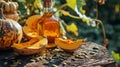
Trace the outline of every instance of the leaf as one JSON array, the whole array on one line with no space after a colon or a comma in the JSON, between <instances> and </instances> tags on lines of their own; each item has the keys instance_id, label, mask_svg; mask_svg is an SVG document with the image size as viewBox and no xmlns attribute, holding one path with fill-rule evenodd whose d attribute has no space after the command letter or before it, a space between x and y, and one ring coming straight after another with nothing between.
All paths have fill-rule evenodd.
<instances>
[{"instance_id":1,"label":"leaf","mask_svg":"<svg viewBox=\"0 0 120 67\"><path fill-rule=\"evenodd\" d=\"M86 1L85 3L86 0L77 0L77 7L78 11L82 13L83 14L85 14L86 11L83 9L83 5L84 7L86 5Z\"/></svg>"},{"instance_id":2,"label":"leaf","mask_svg":"<svg viewBox=\"0 0 120 67\"><path fill-rule=\"evenodd\" d=\"M65 15L66 16L67 16L78 19L82 19L83 22L87 22L86 23L89 27L90 25L94 27L96 26L95 21L93 21L93 19L89 17L88 18L85 14L86 12L87 11L82 8L86 5L86 0L67 0L67 5L73 9L74 11L75 9L75 11L79 16L80 17L75 17L77 16L72 15L67 11L65 11L61 10L61 13Z\"/></svg>"},{"instance_id":3,"label":"leaf","mask_svg":"<svg viewBox=\"0 0 120 67\"><path fill-rule=\"evenodd\" d=\"M39 8L40 8L40 0L35 0L34 3L34 7Z\"/></svg>"},{"instance_id":4,"label":"leaf","mask_svg":"<svg viewBox=\"0 0 120 67\"><path fill-rule=\"evenodd\" d=\"M119 63L120 63L120 54L113 51L112 50L112 55L115 61Z\"/></svg>"},{"instance_id":5,"label":"leaf","mask_svg":"<svg viewBox=\"0 0 120 67\"><path fill-rule=\"evenodd\" d=\"M83 9L83 6L87 5L86 4L85 0L67 0L67 5L74 10L75 10L76 5L77 7L77 8L79 11L80 12L83 14L85 14L86 11Z\"/></svg>"},{"instance_id":6,"label":"leaf","mask_svg":"<svg viewBox=\"0 0 120 67\"><path fill-rule=\"evenodd\" d=\"M74 10L76 5L76 0L65 0L67 1L67 5Z\"/></svg>"},{"instance_id":7,"label":"leaf","mask_svg":"<svg viewBox=\"0 0 120 67\"><path fill-rule=\"evenodd\" d=\"M83 14L87 13L85 12L87 11L83 9L83 6L80 7L80 12Z\"/></svg>"},{"instance_id":8,"label":"leaf","mask_svg":"<svg viewBox=\"0 0 120 67\"><path fill-rule=\"evenodd\" d=\"M115 5L115 11L117 14L120 10L120 5L116 4L118 5Z\"/></svg>"},{"instance_id":9,"label":"leaf","mask_svg":"<svg viewBox=\"0 0 120 67\"><path fill-rule=\"evenodd\" d=\"M66 26L67 31L70 32L74 33L74 35L78 36L78 29L76 25L74 24L76 23L71 23L71 24Z\"/></svg>"}]
</instances>

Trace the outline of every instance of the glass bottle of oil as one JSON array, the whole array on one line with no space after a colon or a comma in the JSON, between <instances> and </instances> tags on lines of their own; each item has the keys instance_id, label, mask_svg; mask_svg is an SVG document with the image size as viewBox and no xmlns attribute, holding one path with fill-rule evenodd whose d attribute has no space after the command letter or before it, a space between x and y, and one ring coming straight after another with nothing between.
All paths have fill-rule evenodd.
<instances>
[{"instance_id":1,"label":"glass bottle of oil","mask_svg":"<svg viewBox=\"0 0 120 67\"><path fill-rule=\"evenodd\" d=\"M53 13L52 0L43 0L43 15L42 15L42 19L41 20L43 21L41 22L42 28L41 29L42 29L42 34L43 36L47 36L48 39L48 43L49 43L48 46L51 46L52 47L53 45L50 45L50 43L54 43L55 38L60 37L60 25L59 25L59 22L54 18L54 12ZM56 46L54 45L54 46Z\"/></svg>"}]
</instances>

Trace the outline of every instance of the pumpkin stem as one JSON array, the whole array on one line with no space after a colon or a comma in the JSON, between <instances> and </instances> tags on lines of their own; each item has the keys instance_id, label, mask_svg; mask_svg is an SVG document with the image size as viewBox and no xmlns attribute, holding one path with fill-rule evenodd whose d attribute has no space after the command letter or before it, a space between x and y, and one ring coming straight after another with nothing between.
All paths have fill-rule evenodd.
<instances>
[{"instance_id":1,"label":"pumpkin stem","mask_svg":"<svg viewBox=\"0 0 120 67\"><path fill-rule=\"evenodd\" d=\"M4 0L7 2L9 2L9 0Z\"/></svg>"},{"instance_id":2,"label":"pumpkin stem","mask_svg":"<svg viewBox=\"0 0 120 67\"><path fill-rule=\"evenodd\" d=\"M0 8L0 19L5 19L2 8Z\"/></svg>"}]
</instances>

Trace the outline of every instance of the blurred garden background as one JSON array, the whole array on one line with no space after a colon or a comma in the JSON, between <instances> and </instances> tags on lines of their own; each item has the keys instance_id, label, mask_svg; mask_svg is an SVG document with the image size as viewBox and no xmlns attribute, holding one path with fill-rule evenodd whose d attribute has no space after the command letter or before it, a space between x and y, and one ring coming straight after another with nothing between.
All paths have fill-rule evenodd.
<instances>
[{"instance_id":1,"label":"blurred garden background","mask_svg":"<svg viewBox=\"0 0 120 67\"><path fill-rule=\"evenodd\" d=\"M106 38L108 38L109 42L108 46L107 44L107 48L111 54L112 50L113 51L120 53L119 51L120 49L120 0L54 0L54 8L56 8L55 10L57 9L56 13L56 17L59 17L59 19L63 20L65 24L69 25L66 27L65 28L67 32L67 35L69 35L74 38L78 39L79 38L87 38L88 41L92 41L101 45L103 44L104 38L102 29L101 24L90 21L92 18L101 20L102 21L105 28L106 34ZM19 6L19 12L18 10L20 17L19 22L20 24L24 24L23 21L29 17L29 16L37 14L41 14L42 10L41 1L39 0L14 0L12 1L18 2ZM79 13L76 12L74 8L75 8L76 4L79 12ZM116 61L119 62L120 60L120 54L118 55L117 53L116 58L117 56L119 60ZM74 30L69 29L70 26ZM79 15L82 14L82 17ZM63 10L60 12L58 11ZM60 14L57 14L58 13ZM79 17L81 18L78 18Z\"/></svg>"}]
</instances>

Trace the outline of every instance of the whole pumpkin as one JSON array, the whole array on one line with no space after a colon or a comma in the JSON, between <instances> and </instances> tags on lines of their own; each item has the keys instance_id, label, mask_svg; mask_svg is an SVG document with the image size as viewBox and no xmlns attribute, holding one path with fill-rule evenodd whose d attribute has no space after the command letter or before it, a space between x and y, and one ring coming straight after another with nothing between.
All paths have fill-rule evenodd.
<instances>
[{"instance_id":1,"label":"whole pumpkin","mask_svg":"<svg viewBox=\"0 0 120 67\"><path fill-rule=\"evenodd\" d=\"M0 50L5 50L11 47L12 44L13 46L13 43L18 42L20 42L22 38L22 27L15 21L8 19L5 18L3 14L2 8L0 8Z\"/></svg>"}]
</instances>

